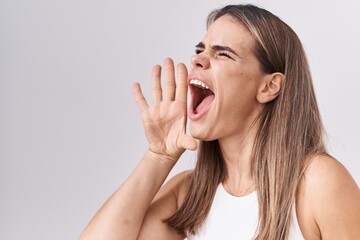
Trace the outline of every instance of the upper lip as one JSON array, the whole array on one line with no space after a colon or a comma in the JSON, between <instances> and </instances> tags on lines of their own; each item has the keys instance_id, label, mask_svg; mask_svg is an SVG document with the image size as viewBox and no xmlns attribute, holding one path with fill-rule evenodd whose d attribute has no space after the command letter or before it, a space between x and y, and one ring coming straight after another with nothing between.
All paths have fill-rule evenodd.
<instances>
[{"instance_id":1,"label":"upper lip","mask_svg":"<svg viewBox=\"0 0 360 240\"><path fill-rule=\"evenodd\" d=\"M213 87L210 81L205 78L202 77L197 75L192 74L190 75L189 75L188 79L188 83L190 86L190 81L193 80L198 80L202 82L207 86L209 87L209 91L210 89L213 93L214 92L213 89Z\"/></svg>"}]
</instances>

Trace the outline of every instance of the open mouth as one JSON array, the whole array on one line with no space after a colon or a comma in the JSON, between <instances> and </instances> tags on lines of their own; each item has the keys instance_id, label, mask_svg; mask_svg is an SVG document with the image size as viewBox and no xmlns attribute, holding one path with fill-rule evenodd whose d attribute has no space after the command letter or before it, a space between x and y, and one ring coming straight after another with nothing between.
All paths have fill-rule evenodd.
<instances>
[{"instance_id":1,"label":"open mouth","mask_svg":"<svg viewBox=\"0 0 360 240\"><path fill-rule=\"evenodd\" d=\"M206 84L201 81L196 79L195 79L190 80L190 81L192 100L190 108L190 112L191 112L194 118L196 118L200 117L207 112L210 108L210 106L215 97L214 93Z\"/></svg>"}]
</instances>

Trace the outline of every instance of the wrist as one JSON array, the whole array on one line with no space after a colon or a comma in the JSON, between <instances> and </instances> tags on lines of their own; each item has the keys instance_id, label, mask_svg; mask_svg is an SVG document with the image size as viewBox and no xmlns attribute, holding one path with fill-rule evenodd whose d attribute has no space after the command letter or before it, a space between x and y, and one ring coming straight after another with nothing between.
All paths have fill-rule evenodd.
<instances>
[{"instance_id":1,"label":"wrist","mask_svg":"<svg viewBox=\"0 0 360 240\"><path fill-rule=\"evenodd\" d=\"M151 149L147 149L146 153L145 154L146 158L147 158L159 164L164 165L168 165L172 167L174 165L175 165L179 158L180 158L181 154L177 157L178 156L171 156L167 154L160 153L152 151Z\"/></svg>"}]
</instances>

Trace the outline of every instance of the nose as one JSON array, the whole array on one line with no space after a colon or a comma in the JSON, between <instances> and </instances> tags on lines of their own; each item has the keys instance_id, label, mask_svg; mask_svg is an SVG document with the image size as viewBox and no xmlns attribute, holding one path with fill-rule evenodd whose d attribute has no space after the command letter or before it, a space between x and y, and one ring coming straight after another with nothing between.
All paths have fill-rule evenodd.
<instances>
[{"instance_id":1,"label":"nose","mask_svg":"<svg viewBox=\"0 0 360 240\"><path fill-rule=\"evenodd\" d=\"M205 69L209 68L210 64L208 56L203 52L202 53L194 55L191 58L191 64L192 64L194 68L200 68Z\"/></svg>"}]
</instances>

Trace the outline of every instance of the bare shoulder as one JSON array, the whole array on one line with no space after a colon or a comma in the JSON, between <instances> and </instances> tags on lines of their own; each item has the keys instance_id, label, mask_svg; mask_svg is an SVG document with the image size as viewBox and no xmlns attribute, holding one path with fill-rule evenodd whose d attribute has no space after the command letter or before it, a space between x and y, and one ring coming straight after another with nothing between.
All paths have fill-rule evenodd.
<instances>
[{"instance_id":1,"label":"bare shoulder","mask_svg":"<svg viewBox=\"0 0 360 240\"><path fill-rule=\"evenodd\" d=\"M166 183L162 188L154 199L155 202L158 198L162 197L163 194L167 194L171 192L171 193L176 200L177 205L177 209L181 205L186 194L193 175L193 170L188 170L181 172L169 179Z\"/></svg>"},{"instance_id":2,"label":"bare shoulder","mask_svg":"<svg viewBox=\"0 0 360 240\"><path fill-rule=\"evenodd\" d=\"M180 205L181 205L186 193L189 180L192 175L192 171L186 171L176 175L167 181L159 191L156 195L148 209L145 216L138 239L155 239L159 240L164 239L184 239L185 236L180 235L173 229L168 226L164 221L166 219L172 216L178 209Z\"/></svg>"},{"instance_id":3,"label":"bare shoulder","mask_svg":"<svg viewBox=\"0 0 360 240\"><path fill-rule=\"evenodd\" d=\"M303 182L305 188L311 195L313 199L319 199L325 197L331 197L331 196L339 198L339 194L344 194L343 198L344 197L360 197L359 188L354 180L350 174L347 170L339 161L332 157L328 155L318 155L309 160L307 167L305 168Z\"/></svg>"},{"instance_id":4,"label":"bare shoulder","mask_svg":"<svg viewBox=\"0 0 360 240\"><path fill-rule=\"evenodd\" d=\"M360 190L356 183L350 174L340 162L328 155L317 155L310 159L300 182L297 199L298 205L297 209L300 227L305 230L305 238L308 232L313 240L314 234L319 239L360 239Z\"/></svg>"},{"instance_id":5,"label":"bare shoulder","mask_svg":"<svg viewBox=\"0 0 360 240\"><path fill-rule=\"evenodd\" d=\"M176 195L177 193L177 201L178 207L177 205L178 209L182 204L189 189L190 184L192 180L194 171L193 170L189 170L181 173L176 176L178 178L177 181L178 181L177 190Z\"/></svg>"}]
</instances>

